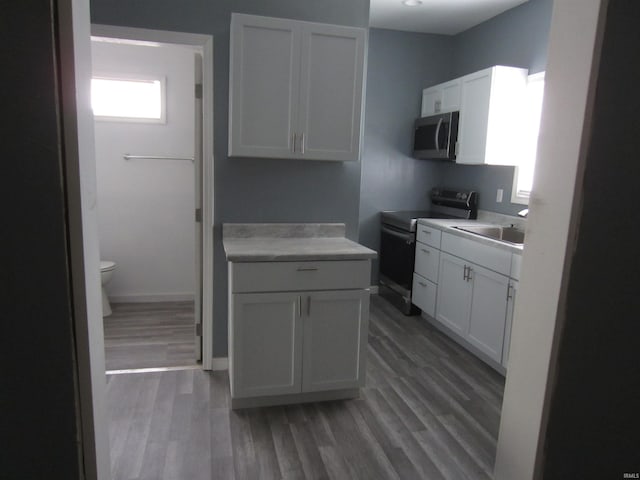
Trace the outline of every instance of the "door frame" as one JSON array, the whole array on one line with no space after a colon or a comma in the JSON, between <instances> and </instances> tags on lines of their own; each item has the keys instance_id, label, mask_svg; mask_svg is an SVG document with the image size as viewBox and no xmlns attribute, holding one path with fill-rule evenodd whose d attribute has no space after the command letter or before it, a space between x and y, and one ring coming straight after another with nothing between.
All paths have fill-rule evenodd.
<instances>
[{"instance_id":1,"label":"door frame","mask_svg":"<svg viewBox=\"0 0 640 480\"><path fill-rule=\"evenodd\" d=\"M213 370L213 227L214 199L213 158L213 36L207 35L96 24L91 24L91 36L125 40L142 43L190 46L202 56L202 101L203 109L202 132L202 193L200 201L202 210L202 332L202 366L204 370Z\"/></svg>"}]
</instances>

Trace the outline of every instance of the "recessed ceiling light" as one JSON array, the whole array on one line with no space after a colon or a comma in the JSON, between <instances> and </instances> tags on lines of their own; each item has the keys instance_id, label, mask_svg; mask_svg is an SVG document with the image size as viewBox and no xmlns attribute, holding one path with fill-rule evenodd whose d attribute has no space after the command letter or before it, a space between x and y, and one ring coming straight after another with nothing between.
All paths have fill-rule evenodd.
<instances>
[{"instance_id":1,"label":"recessed ceiling light","mask_svg":"<svg viewBox=\"0 0 640 480\"><path fill-rule=\"evenodd\" d=\"M421 5L423 2L420 0L403 0L402 3L404 5L409 7L413 7Z\"/></svg>"}]
</instances>

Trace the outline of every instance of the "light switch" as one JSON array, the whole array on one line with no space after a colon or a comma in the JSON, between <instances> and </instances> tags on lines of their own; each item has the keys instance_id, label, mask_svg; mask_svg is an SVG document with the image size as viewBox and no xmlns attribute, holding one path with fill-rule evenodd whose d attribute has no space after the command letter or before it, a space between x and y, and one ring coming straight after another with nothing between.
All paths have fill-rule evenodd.
<instances>
[{"instance_id":1,"label":"light switch","mask_svg":"<svg viewBox=\"0 0 640 480\"><path fill-rule=\"evenodd\" d=\"M497 203L501 203L503 199L503 189L497 189L496 201Z\"/></svg>"}]
</instances>

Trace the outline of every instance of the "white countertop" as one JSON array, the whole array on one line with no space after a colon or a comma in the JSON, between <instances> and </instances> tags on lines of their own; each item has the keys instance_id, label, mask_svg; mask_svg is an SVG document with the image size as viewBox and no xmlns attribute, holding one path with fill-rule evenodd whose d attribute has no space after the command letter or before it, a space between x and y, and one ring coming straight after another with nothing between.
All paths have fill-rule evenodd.
<instances>
[{"instance_id":1,"label":"white countertop","mask_svg":"<svg viewBox=\"0 0 640 480\"><path fill-rule=\"evenodd\" d=\"M377 256L376 252L344 237L344 225L341 224L223 224L223 243L227 260L233 262L299 261L346 260L360 260L371 259ZM343 228L334 228L337 225Z\"/></svg>"},{"instance_id":2,"label":"white countertop","mask_svg":"<svg viewBox=\"0 0 640 480\"><path fill-rule=\"evenodd\" d=\"M457 226L495 226L496 224L476 220L452 219L436 219L424 218L418 220L418 224L437 228L447 233L473 240L483 244L496 247L517 254L522 254L523 250L523 245L519 245L496 240L483 236L453 228Z\"/></svg>"}]
</instances>

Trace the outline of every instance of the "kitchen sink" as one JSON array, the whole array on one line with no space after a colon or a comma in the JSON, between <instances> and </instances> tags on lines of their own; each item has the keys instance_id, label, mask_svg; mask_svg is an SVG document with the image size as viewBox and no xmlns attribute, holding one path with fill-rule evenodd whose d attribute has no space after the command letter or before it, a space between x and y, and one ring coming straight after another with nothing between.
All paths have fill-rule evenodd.
<instances>
[{"instance_id":1,"label":"kitchen sink","mask_svg":"<svg viewBox=\"0 0 640 480\"><path fill-rule=\"evenodd\" d=\"M470 233L490 238L496 240L518 245L523 245L525 235L523 231L515 227L491 226L457 226L456 229Z\"/></svg>"}]
</instances>

